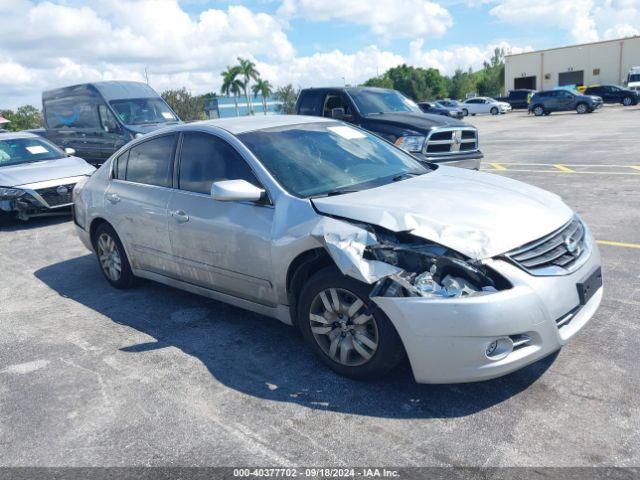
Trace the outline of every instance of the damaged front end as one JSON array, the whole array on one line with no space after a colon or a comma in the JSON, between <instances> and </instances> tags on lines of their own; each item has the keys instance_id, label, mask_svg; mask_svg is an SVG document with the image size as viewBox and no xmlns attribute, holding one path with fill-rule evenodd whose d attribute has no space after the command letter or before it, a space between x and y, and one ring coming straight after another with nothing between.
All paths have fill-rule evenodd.
<instances>
[{"instance_id":1,"label":"damaged front end","mask_svg":"<svg viewBox=\"0 0 640 480\"><path fill-rule=\"evenodd\" d=\"M322 241L326 249L342 273L367 283L375 284L370 297L404 297L457 298L489 294L512 287L508 281L484 265L478 260L472 260L453 250L434 242L420 238L408 232L393 232L377 226L325 217L312 234Z\"/></svg>"},{"instance_id":2,"label":"damaged front end","mask_svg":"<svg viewBox=\"0 0 640 480\"><path fill-rule=\"evenodd\" d=\"M55 192L63 200L54 208L44 202L39 194L30 190L20 188L0 187L0 213L14 216L20 220L25 221L32 217L49 216L69 213L58 208L68 206L65 195L67 194L65 186L65 192Z\"/></svg>"}]
</instances>

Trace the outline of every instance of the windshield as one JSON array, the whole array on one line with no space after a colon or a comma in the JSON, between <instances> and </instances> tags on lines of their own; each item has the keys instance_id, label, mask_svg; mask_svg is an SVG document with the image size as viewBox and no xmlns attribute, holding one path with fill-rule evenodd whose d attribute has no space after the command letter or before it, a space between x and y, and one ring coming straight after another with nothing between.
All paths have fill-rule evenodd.
<instances>
[{"instance_id":1,"label":"windshield","mask_svg":"<svg viewBox=\"0 0 640 480\"><path fill-rule=\"evenodd\" d=\"M161 98L144 98L142 99L137 99L115 100L110 102L111 106L113 107L121 121L126 125L135 125L172 122L178 121L177 117L174 115L166 103Z\"/></svg>"},{"instance_id":2,"label":"windshield","mask_svg":"<svg viewBox=\"0 0 640 480\"><path fill-rule=\"evenodd\" d=\"M447 107L457 107L459 103L459 102L451 100L442 100L444 101L439 101L435 103L438 105L439 105Z\"/></svg>"},{"instance_id":3,"label":"windshield","mask_svg":"<svg viewBox=\"0 0 640 480\"><path fill-rule=\"evenodd\" d=\"M393 90L355 90L347 92L353 99L359 111L363 115L392 112L422 112L417 104L400 93Z\"/></svg>"},{"instance_id":4,"label":"windshield","mask_svg":"<svg viewBox=\"0 0 640 480\"><path fill-rule=\"evenodd\" d=\"M628 82L640 82L640 73L636 74L630 74L628 80Z\"/></svg>"},{"instance_id":5,"label":"windshield","mask_svg":"<svg viewBox=\"0 0 640 480\"><path fill-rule=\"evenodd\" d=\"M238 135L241 140L285 189L294 195L304 198L342 193L374 187L402 179L410 175L427 173L428 169L407 153L379 138L361 130L339 123L309 123L311 124L292 125L250 132Z\"/></svg>"},{"instance_id":6,"label":"windshield","mask_svg":"<svg viewBox=\"0 0 640 480\"><path fill-rule=\"evenodd\" d=\"M65 153L51 143L39 138L17 138L13 139L4 139L0 140L0 167L3 166L57 159L65 157Z\"/></svg>"}]
</instances>

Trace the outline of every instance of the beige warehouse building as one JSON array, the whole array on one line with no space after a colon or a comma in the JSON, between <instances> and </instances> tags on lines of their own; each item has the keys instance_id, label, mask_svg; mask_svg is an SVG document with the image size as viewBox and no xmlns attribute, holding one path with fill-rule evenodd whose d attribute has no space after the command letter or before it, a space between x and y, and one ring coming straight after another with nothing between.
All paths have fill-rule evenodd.
<instances>
[{"instance_id":1,"label":"beige warehouse building","mask_svg":"<svg viewBox=\"0 0 640 480\"><path fill-rule=\"evenodd\" d=\"M505 56L505 90L525 88L541 90L567 85L623 84L631 67L640 66L640 36L535 51Z\"/></svg>"}]
</instances>

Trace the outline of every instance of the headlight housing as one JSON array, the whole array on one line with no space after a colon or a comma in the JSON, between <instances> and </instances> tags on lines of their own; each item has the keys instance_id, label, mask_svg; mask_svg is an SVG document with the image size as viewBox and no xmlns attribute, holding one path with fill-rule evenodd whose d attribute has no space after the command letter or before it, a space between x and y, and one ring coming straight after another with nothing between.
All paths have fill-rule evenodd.
<instances>
[{"instance_id":1,"label":"headlight housing","mask_svg":"<svg viewBox=\"0 0 640 480\"><path fill-rule=\"evenodd\" d=\"M426 136L403 136L396 139L395 145L409 152L421 152L424 146L426 140Z\"/></svg>"},{"instance_id":2,"label":"headlight housing","mask_svg":"<svg viewBox=\"0 0 640 480\"><path fill-rule=\"evenodd\" d=\"M13 188L5 187L0 187L0 201L5 200L13 200L22 196L26 194L26 192L22 190Z\"/></svg>"},{"instance_id":3,"label":"headlight housing","mask_svg":"<svg viewBox=\"0 0 640 480\"><path fill-rule=\"evenodd\" d=\"M494 271L478 262L471 261L458 253L438 244L414 237L409 233L394 234L376 231L379 244L368 246L364 256L401 268L402 272L383 279L372 292L371 296L419 296L431 298L457 298L491 294L511 287L510 283Z\"/></svg>"}]
</instances>

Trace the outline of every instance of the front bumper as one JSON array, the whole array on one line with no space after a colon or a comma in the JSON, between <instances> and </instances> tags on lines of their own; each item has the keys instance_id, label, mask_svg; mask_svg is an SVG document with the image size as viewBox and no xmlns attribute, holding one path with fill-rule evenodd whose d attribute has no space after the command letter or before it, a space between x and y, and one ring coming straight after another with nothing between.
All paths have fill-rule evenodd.
<instances>
[{"instance_id":1,"label":"front bumper","mask_svg":"<svg viewBox=\"0 0 640 480\"><path fill-rule=\"evenodd\" d=\"M24 195L11 200L4 200L0 201L0 210L15 215L24 220L33 217L49 215L67 214L72 204L71 193L76 183L86 177L82 175L39 182L12 187L24 191Z\"/></svg>"},{"instance_id":2,"label":"front bumper","mask_svg":"<svg viewBox=\"0 0 640 480\"><path fill-rule=\"evenodd\" d=\"M428 156L421 153L412 153L420 161L425 162L439 164L476 170L480 169L481 160L483 157L483 153L478 150L468 153L463 153L451 155L433 156Z\"/></svg>"},{"instance_id":3,"label":"front bumper","mask_svg":"<svg viewBox=\"0 0 640 480\"><path fill-rule=\"evenodd\" d=\"M568 275L556 276L534 276L504 260L488 260L487 265L509 279L514 288L487 295L457 299L433 299L421 297L374 297L373 299L391 320L403 341L416 381L420 383L453 383L479 381L501 376L526 366L558 350L585 325L594 314L602 300L603 288L599 289L585 305L581 306L576 285L601 264L597 247L594 242L590 258L580 268ZM531 338L530 342L498 360L489 359L485 353L488 345L497 338L524 334ZM558 327L557 322L570 312L574 313L570 321Z\"/></svg>"}]
</instances>

